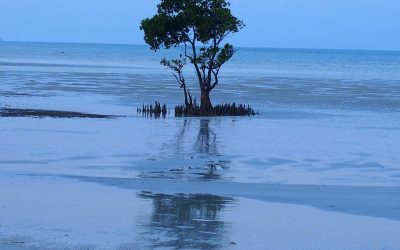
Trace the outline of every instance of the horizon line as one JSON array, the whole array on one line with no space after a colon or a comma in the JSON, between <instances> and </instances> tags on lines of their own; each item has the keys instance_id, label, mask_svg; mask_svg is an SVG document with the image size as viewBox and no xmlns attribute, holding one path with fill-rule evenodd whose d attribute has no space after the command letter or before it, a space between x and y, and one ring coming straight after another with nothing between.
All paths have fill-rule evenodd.
<instances>
[{"instance_id":1,"label":"horizon line","mask_svg":"<svg viewBox=\"0 0 400 250\"><path fill-rule=\"evenodd\" d=\"M260 49L283 50L320 50L343 51L360 51L383 52L400 52L400 49L396 50L390 49L378 49L344 48L322 48L300 47L270 47L250 46L236 46L237 48L250 49ZM115 43L93 42L66 42L44 41L30 41L6 40L2 39L0 42L7 43L37 43L60 44L74 44L97 45L108 45L143 46L148 46L147 44L127 43Z\"/></svg>"}]
</instances>

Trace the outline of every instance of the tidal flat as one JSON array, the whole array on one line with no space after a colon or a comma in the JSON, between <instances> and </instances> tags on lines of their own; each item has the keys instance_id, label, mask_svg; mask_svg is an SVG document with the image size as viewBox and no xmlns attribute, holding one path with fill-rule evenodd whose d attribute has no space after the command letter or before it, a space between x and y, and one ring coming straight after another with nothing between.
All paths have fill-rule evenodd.
<instances>
[{"instance_id":1,"label":"tidal flat","mask_svg":"<svg viewBox=\"0 0 400 250\"><path fill-rule=\"evenodd\" d=\"M248 117L176 118L172 115L158 119L136 115L136 108L156 100L171 107L181 103L179 88L169 74L156 64L158 58L142 46L82 45L19 43L3 43L0 47L0 109L41 111L33 115L0 116L0 249L396 249L400 244L400 159L398 155L400 136L400 74L395 70L400 53L380 52L271 50L241 49L236 60L228 65L222 80L225 84L215 91L214 102L232 101L251 104L261 115ZM80 114L110 115L111 119ZM250 55L257 59L253 64L246 60Z\"/></svg>"}]
</instances>

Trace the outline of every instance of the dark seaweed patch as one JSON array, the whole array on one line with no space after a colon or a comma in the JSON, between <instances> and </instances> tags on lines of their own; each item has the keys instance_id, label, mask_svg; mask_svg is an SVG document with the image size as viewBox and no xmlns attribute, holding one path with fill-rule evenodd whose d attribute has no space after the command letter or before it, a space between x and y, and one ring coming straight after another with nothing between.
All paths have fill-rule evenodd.
<instances>
[{"instance_id":1,"label":"dark seaweed patch","mask_svg":"<svg viewBox=\"0 0 400 250\"><path fill-rule=\"evenodd\" d=\"M24 109L4 108L0 108L0 117L27 117L44 118L48 117L55 118L89 118L106 119L115 118L115 116L108 115L92 114L76 112L66 111L47 110L33 109Z\"/></svg>"}]
</instances>

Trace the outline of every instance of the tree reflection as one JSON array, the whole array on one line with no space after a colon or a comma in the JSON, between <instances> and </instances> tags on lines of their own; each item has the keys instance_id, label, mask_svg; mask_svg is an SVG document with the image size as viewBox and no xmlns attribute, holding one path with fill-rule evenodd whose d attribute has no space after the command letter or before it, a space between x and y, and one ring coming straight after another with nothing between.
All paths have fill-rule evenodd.
<instances>
[{"instance_id":1,"label":"tree reflection","mask_svg":"<svg viewBox=\"0 0 400 250\"><path fill-rule=\"evenodd\" d=\"M199 154L204 154L210 156L214 156L218 155L217 144L217 139L216 141L217 136L215 132L210 128L210 119L204 119L202 118L198 121L200 122L198 130L196 139L192 148L194 153ZM176 137L177 138L176 143L176 152L178 155L184 153L185 149L184 145L188 133L190 133L190 127L192 127L192 123L195 119L185 119Z\"/></svg>"},{"instance_id":2,"label":"tree reflection","mask_svg":"<svg viewBox=\"0 0 400 250\"><path fill-rule=\"evenodd\" d=\"M179 155L183 153L184 153L185 149L184 145L185 143L185 137L191 125L192 120L190 119L184 119L182 127L181 127L176 136L176 144L175 141L173 143L175 144L176 154Z\"/></svg>"},{"instance_id":3,"label":"tree reflection","mask_svg":"<svg viewBox=\"0 0 400 250\"><path fill-rule=\"evenodd\" d=\"M216 155L218 154L217 150L216 135L210 127L209 125L210 121L209 119L200 119L200 125L198 133L196 142L194 147L196 152L202 154L212 155Z\"/></svg>"},{"instance_id":4,"label":"tree reflection","mask_svg":"<svg viewBox=\"0 0 400 250\"><path fill-rule=\"evenodd\" d=\"M143 169L139 177L148 178L189 179L213 180L222 178L223 171L228 169L229 161L222 158L217 149L217 135L212 129L211 120L203 118L186 118L178 121L182 122L175 136L171 139L170 143L163 144L161 151L170 150L171 154L167 154L167 157L154 158L150 164L147 162L145 163L151 167Z\"/></svg>"},{"instance_id":5,"label":"tree reflection","mask_svg":"<svg viewBox=\"0 0 400 250\"><path fill-rule=\"evenodd\" d=\"M158 247L164 248L168 247L180 249L210 249L220 247L225 237L225 223L220 218L221 210L228 204L233 202L233 199L209 195L169 195L146 193L139 193L139 197L153 200L153 210L151 218L151 222L148 226L149 230L145 233L149 238L152 249Z\"/></svg>"}]
</instances>

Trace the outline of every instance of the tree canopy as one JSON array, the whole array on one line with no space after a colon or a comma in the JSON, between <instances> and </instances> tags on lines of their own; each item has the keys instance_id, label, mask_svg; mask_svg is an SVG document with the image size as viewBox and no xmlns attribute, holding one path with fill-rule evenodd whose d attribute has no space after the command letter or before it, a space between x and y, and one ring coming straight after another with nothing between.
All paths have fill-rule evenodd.
<instances>
[{"instance_id":1,"label":"tree canopy","mask_svg":"<svg viewBox=\"0 0 400 250\"><path fill-rule=\"evenodd\" d=\"M201 104L204 108L212 108L209 98L209 92L216 87L219 82L218 76L221 68L233 55L235 51L232 45L228 43L223 44L224 39L231 34L237 32L244 27L244 23L236 17L232 15L230 8L230 4L224 0L161 0L156 14L151 18L144 19L141 24L141 28L145 34L145 42L150 45L151 49L156 51L162 48L167 48L181 46L183 45L185 50L184 56L190 63L194 65L199 82L202 95ZM174 63L168 64L165 58L162 63L168 67ZM177 71L171 67L173 71Z\"/></svg>"}]
</instances>

